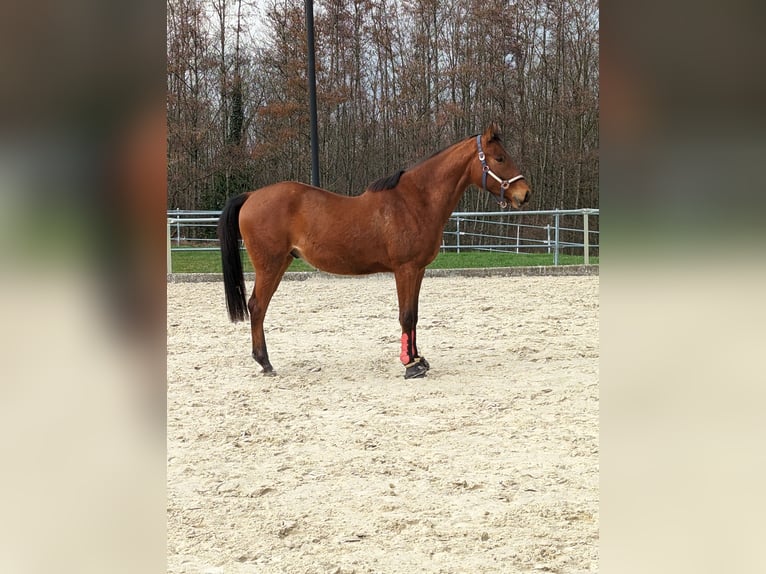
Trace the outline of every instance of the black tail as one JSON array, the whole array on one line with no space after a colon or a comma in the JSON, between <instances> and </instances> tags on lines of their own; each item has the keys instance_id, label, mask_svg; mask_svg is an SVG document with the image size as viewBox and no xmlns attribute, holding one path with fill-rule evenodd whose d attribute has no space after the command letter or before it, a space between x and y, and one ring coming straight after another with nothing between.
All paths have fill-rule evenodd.
<instances>
[{"instance_id":1,"label":"black tail","mask_svg":"<svg viewBox=\"0 0 766 574\"><path fill-rule=\"evenodd\" d=\"M248 317L248 311L240 247L239 215L241 207L249 196L247 192L230 199L224 208L220 217L217 230L220 243L226 302L229 315L232 322L243 321Z\"/></svg>"}]
</instances>

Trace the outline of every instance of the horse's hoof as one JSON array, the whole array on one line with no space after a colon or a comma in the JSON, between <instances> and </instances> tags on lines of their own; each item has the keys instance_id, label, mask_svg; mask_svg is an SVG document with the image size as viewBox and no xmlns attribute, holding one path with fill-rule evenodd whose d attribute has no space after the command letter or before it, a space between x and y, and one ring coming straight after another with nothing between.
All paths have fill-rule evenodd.
<instances>
[{"instance_id":1,"label":"horse's hoof","mask_svg":"<svg viewBox=\"0 0 766 574\"><path fill-rule=\"evenodd\" d=\"M263 376L268 377L272 377L277 375L277 373L276 371L272 369L267 370L263 369L262 372Z\"/></svg>"},{"instance_id":2,"label":"horse's hoof","mask_svg":"<svg viewBox=\"0 0 766 574\"><path fill-rule=\"evenodd\" d=\"M421 378L425 377L427 372L429 368L427 363L424 364L424 362L421 358L421 360L410 365L406 367L404 378L407 379L417 378Z\"/></svg>"},{"instance_id":3,"label":"horse's hoof","mask_svg":"<svg viewBox=\"0 0 766 574\"><path fill-rule=\"evenodd\" d=\"M426 370L426 371L430 370L430 365L427 360L423 357L421 357L423 356L419 357L420 361L420 363L424 365Z\"/></svg>"}]
</instances>

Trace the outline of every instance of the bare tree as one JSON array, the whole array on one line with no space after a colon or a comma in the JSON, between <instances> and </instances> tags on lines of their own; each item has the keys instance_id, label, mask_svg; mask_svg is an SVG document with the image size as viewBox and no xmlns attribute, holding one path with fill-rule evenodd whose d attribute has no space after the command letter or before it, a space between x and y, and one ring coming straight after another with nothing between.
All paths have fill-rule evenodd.
<instances>
[{"instance_id":1,"label":"bare tree","mask_svg":"<svg viewBox=\"0 0 766 574\"><path fill-rule=\"evenodd\" d=\"M598 207L598 4L596 0L444 0L319 0L315 5L322 180L329 189L346 194L360 193L368 182L410 164L444 146L479 131L490 121L499 121L505 129L506 142L533 187L532 208ZM260 0L261 13L247 0L168 0L168 143L170 206L220 207L228 195L284 179L310 180L307 101L305 27L302 0ZM492 206L486 194L468 193L461 199L460 209L484 209Z\"/></svg>"}]
</instances>

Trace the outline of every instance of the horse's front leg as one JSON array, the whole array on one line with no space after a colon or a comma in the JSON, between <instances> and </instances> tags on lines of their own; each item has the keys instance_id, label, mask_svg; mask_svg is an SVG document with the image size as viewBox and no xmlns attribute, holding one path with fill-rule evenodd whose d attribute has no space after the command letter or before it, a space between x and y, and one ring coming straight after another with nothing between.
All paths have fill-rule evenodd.
<instances>
[{"instance_id":1,"label":"horse's front leg","mask_svg":"<svg viewBox=\"0 0 766 574\"><path fill-rule=\"evenodd\" d=\"M423 268L402 267L396 271L395 275L399 305L399 319L402 330L400 359L405 368L404 379L424 377L430 366L424 357L420 356L417 347L417 330L419 293L425 269Z\"/></svg>"}]
</instances>

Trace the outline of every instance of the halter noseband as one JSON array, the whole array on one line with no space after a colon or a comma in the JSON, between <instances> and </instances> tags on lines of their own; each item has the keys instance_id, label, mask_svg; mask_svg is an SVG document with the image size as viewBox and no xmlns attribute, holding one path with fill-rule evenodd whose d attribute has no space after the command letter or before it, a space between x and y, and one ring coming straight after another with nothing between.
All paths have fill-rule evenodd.
<instances>
[{"instance_id":1,"label":"halter noseband","mask_svg":"<svg viewBox=\"0 0 766 574\"><path fill-rule=\"evenodd\" d=\"M482 165L483 172L482 177L482 186L484 191L487 191L486 180L487 182L487 175L489 175L500 183L501 190L500 193L500 199L498 203L501 208L505 208L508 204L504 199L504 193L510 186L514 182L524 178L524 176L520 174L512 178L505 180L501 178L490 169L486 161L486 157L481 144L481 133L477 137L478 157Z\"/></svg>"}]
</instances>

